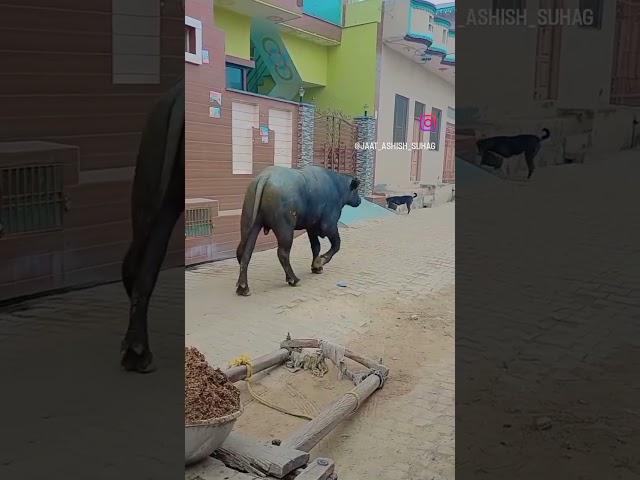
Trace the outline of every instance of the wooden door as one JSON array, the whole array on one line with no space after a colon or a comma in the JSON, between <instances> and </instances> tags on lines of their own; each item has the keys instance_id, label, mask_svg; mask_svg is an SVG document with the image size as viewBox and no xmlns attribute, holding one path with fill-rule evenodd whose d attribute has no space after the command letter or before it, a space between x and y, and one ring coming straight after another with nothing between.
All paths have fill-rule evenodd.
<instances>
[{"instance_id":1,"label":"wooden door","mask_svg":"<svg viewBox=\"0 0 640 480\"><path fill-rule=\"evenodd\" d=\"M259 122L259 109L258 105L252 105L239 102L232 102L232 174L240 174L249 175L253 173L253 129L257 129Z\"/></svg>"},{"instance_id":2,"label":"wooden door","mask_svg":"<svg viewBox=\"0 0 640 480\"><path fill-rule=\"evenodd\" d=\"M286 111L273 109L269 109L269 129L274 131L274 165L281 166L289 168L293 167L293 115L291 111Z\"/></svg>"},{"instance_id":3,"label":"wooden door","mask_svg":"<svg viewBox=\"0 0 640 480\"><path fill-rule=\"evenodd\" d=\"M611 83L611 104L634 106L640 106L640 0L618 0L616 10L616 27L614 45L614 59Z\"/></svg>"},{"instance_id":4,"label":"wooden door","mask_svg":"<svg viewBox=\"0 0 640 480\"><path fill-rule=\"evenodd\" d=\"M562 26L540 26L537 30L537 38L534 87L534 100L552 100L557 98L558 92L558 80ZM540 0L540 9L561 9L563 5L563 0Z\"/></svg>"},{"instance_id":5,"label":"wooden door","mask_svg":"<svg viewBox=\"0 0 640 480\"><path fill-rule=\"evenodd\" d=\"M446 124L445 139L445 146L444 155L443 174L442 179L443 183L455 183L455 124L448 123Z\"/></svg>"},{"instance_id":6,"label":"wooden door","mask_svg":"<svg viewBox=\"0 0 640 480\"><path fill-rule=\"evenodd\" d=\"M411 155L410 181L420 181L421 175L422 149L412 149ZM424 142L424 133L420 127L420 119L415 117L413 124L413 131L412 142Z\"/></svg>"}]
</instances>

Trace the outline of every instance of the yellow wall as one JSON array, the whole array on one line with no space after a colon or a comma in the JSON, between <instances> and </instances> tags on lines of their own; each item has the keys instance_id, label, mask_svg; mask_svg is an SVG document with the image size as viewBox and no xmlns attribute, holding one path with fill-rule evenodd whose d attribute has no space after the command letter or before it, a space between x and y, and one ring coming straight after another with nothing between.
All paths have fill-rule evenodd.
<instances>
[{"instance_id":1,"label":"yellow wall","mask_svg":"<svg viewBox=\"0 0 640 480\"><path fill-rule=\"evenodd\" d=\"M365 0L360 2L348 5L346 11L345 27L360 25L373 22L380 22L382 15L382 0Z\"/></svg>"},{"instance_id":2,"label":"yellow wall","mask_svg":"<svg viewBox=\"0 0 640 480\"><path fill-rule=\"evenodd\" d=\"M380 0L368 0L357 6L350 18L352 26L343 29L341 45L335 46L323 46L288 33L282 33L282 39L305 85L306 92L303 100L315 103L321 109L339 109L349 115L362 115L365 103L372 115L375 107L377 59L376 48ZM226 33L226 54L250 60L251 18L217 7L214 9L216 26Z\"/></svg>"},{"instance_id":3,"label":"yellow wall","mask_svg":"<svg viewBox=\"0 0 640 480\"><path fill-rule=\"evenodd\" d=\"M322 86L326 85L327 81L327 66L328 58L327 47L313 43L291 34L283 33L282 36L283 41L301 77L304 82Z\"/></svg>"},{"instance_id":4,"label":"yellow wall","mask_svg":"<svg viewBox=\"0 0 640 480\"><path fill-rule=\"evenodd\" d=\"M338 109L349 115L355 116L362 115L366 103L370 115L374 113L375 105L377 66L377 55L376 48L378 23L370 23L343 29L341 45L334 47L328 47L327 87L312 88L305 96L305 100L316 104L320 110L333 109Z\"/></svg>"},{"instance_id":5,"label":"yellow wall","mask_svg":"<svg viewBox=\"0 0 640 480\"><path fill-rule=\"evenodd\" d=\"M225 32L226 45L225 46L225 54L239 57L243 59L250 60L250 46L251 18L220 8L214 7L214 16L216 26Z\"/></svg>"}]
</instances>

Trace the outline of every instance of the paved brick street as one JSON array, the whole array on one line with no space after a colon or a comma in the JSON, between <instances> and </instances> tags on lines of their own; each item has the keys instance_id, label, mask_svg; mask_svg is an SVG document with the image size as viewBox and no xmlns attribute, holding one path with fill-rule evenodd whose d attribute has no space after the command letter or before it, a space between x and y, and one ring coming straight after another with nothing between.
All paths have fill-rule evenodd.
<instances>
[{"instance_id":1,"label":"paved brick street","mask_svg":"<svg viewBox=\"0 0 640 480\"><path fill-rule=\"evenodd\" d=\"M316 337L332 339L373 358L382 357L391 370L390 381L365 404L360 411L315 448L311 455L324 455L335 459L342 480L373 478L417 480L453 479L454 465L454 203L431 209L421 209L341 230L342 248L320 276L310 273L311 254L306 235L296 239L292 253L292 265L301 282L297 288L288 286L274 250L254 254L249 269L249 279L252 295L246 298L234 295L238 266L235 259L205 265L186 272L186 343L200 348L213 363L224 367L231 358L244 353L256 356L274 351L289 331L293 337ZM258 381L265 395L285 405L301 405L291 399L302 398L312 412L351 386L346 380L339 384L332 372L320 380L304 372L293 375L282 369ZM285 435L303 421L277 413L252 401L236 428L264 437ZM346 289L336 286L339 281L347 282Z\"/></svg>"},{"instance_id":2,"label":"paved brick street","mask_svg":"<svg viewBox=\"0 0 640 480\"><path fill-rule=\"evenodd\" d=\"M302 281L297 289L287 286L274 250L255 254L249 271L253 296L239 299L234 290L237 271L235 260L206 265L186 274L187 302L186 343L199 346L212 362L222 364L239 353L258 355L272 351L288 331L294 335L330 337L374 357L382 356L393 372L390 381L354 417L325 442L317 446L313 453L330 455L341 467L341 478L431 479L453 478L453 448L454 354L453 349L454 205L440 207L415 211L409 216L394 216L386 221L343 230L343 248L320 276L310 274L310 253L306 237L297 239L293 248L293 265ZM56 461L57 473L70 478L85 474L97 479L171 477L172 454L182 449L183 422L175 423L175 435L159 444L146 439L162 423L175 421L165 416L167 400L178 407L183 401L182 374L182 351L174 345L181 333L183 270L163 271L151 304L150 329L152 347L160 370L148 376L125 374L119 369L118 347L127 322L128 305L122 285L114 284L35 299L0 311L1 376L11 375L18 366L23 380L21 397L32 400L18 404L6 396L6 411L26 413L6 419L0 458L0 477L29 478L40 466L31 461L34 447L39 449L41 462ZM346 382L335 387L335 375L326 375L321 393L314 397L318 407L349 386ZM52 359L45 365L30 361L32 351ZM288 418L274 412L276 421L289 429ZM64 434L79 420L76 438ZM119 456L123 448L134 455L138 462ZM30 438L26 432L40 430L40 438ZM346 289L335 286L340 279L348 282ZM133 408L136 416L135 426L130 423ZM246 419L252 419L252 410L247 408Z\"/></svg>"},{"instance_id":3,"label":"paved brick street","mask_svg":"<svg viewBox=\"0 0 640 480\"><path fill-rule=\"evenodd\" d=\"M473 478L537 479L544 478L639 478L638 435L638 384L628 380L637 376L640 352L639 249L638 183L640 150L606 156L600 162L538 169L530 182L477 182L478 189L467 188L473 179L464 180L457 199L456 344L457 385L456 434L458 475Z\"/></svg>"},{"instance_id":4,"label":"paved brick street","mask_svg":"<svg viewBox=\"0 0 640 480\"><path fill-rule=\"evenodd\" d=\"M42 479L42 469L53 465L50 475L57 478L90 478L96 480L147 478L179 478L181 455L183 440L183 419L165 415L167 411L181 411L184 399L182 338L183 319L183 268L166 271L162 273L150 309L150 333L153 352L160 370L150 375L129 374L121 370L119 363L120 342L127 325L128 303L124 288L118 283L36 299L2 309L0 315L0 378L11 378L11 388L3 391L2 430L0 437L0 479ZM157 433L168 431L174 434L158 440Z\"/></svg>"}]
</instances>

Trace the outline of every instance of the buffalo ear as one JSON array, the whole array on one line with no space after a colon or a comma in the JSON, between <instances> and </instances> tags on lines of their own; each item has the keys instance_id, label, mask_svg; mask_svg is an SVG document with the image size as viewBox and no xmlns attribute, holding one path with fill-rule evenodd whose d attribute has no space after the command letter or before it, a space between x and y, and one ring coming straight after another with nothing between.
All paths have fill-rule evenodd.
<instances>
[{"instance_id":1,"label":"buffalo ear","mask_svg":"<svg viewBox=\"0 0 640 480\"><path fill-rule=\"evenodd\" d=\"M360 183L360 180L357 178L353 178L351 182L350 187L351 190L355 190L359 187Z\"/></svg>"}]
</instances>

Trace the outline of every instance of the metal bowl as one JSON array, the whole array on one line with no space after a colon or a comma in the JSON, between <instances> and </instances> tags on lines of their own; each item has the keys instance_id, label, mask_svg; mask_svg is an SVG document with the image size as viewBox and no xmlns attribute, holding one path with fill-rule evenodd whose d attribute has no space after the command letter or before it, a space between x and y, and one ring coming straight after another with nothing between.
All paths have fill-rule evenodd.
<instances>
[{"instance_id":1,"label":"metal bowl","mask_svg":"<svg viewBox=\"0 0 640 480\"><path fill-rule=\"evenodd\" d=\"M238 411L228 415L190 425L185 425L185 464L189 465L200 461L211 455L215 450L221 446L232 430L237 419L242 413L243 410L241 406Z\"/></svg>"}]
</instances>

